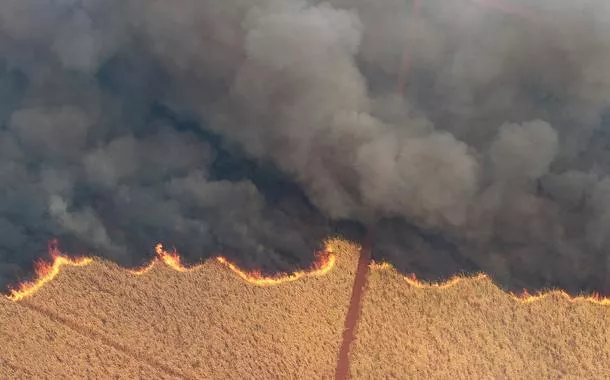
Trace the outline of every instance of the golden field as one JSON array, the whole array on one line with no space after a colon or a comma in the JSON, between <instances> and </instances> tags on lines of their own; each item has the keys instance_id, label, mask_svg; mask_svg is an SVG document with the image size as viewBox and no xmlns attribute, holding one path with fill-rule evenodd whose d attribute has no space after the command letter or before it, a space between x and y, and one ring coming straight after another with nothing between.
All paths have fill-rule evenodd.
<instances>
[{"instance_id":1,"label":"golden field","mask_svg":"<svg viewBox=\"0 0 610 380\"><path fill-rule=\"evenodd\" d=\"M0 378L23 379L35 378L214 379L325 379L333 377L357 262L357 247L336 241L332 243L337 258L335 267L324 276L308 276L274 286L258 286L245 281L221 263L211 260L191 271L179 272L160 262L140 276L108 262L95 259L91 264L80 267L63 267L58 276L30 296L16 302L0 296L0 336L4 347L0 352ZM572 302L556 294L527 304L498 289L488 278L468 279L444 289L414 287L392 269L370 271L357 338L352 347L350 358L352 379L411 378L607 378L610 373L610 307L588 302Z\"/></svg>"},{"instance_id":2,"label":"golden field","mask_svg":"<svg viewBox=\"0 0 610 380\"><path fill-rule=\"evenodd\" d=\"M604 379L610 377L610 306L582 300L574 302L559 294L551 294L544 298L524 302L501 290L486 276L462 279L447 287L422 287L410 286L402 275L393 269L371 270L359 326L358 339L351 351L351 370L353 378L484 379L557 379L561 378L586 379Z\"/></svg>"}]
</instances>

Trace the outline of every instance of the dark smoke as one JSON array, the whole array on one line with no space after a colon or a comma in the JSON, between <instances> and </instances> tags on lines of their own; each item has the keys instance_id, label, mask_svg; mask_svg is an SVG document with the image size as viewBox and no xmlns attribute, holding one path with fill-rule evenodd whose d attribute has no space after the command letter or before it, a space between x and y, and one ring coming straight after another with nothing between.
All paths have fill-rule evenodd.
<instances>
[{"instance_id":1,"label":"dark smoke","mask_svg":"<svg viewBox=\"0 0 610 380\"><path fill-rule=\"evenodd\" d=\"M89 251L127 265L142 264L158 241L174 246L191 261L223 252L244 266L278 271L307 265L324 236L351 230L357 239L364 227L374 235L374 256L390 260L401 269L432 279L463 271L486 271L507 288L558 286L573 291L609 291L610 153L610 7L601 1L536 0L527 3L532 9L528 17L508 14L471 0L422 2L421 15L414 19L405 0L332 0L328 2L289 0L6 0L0 6L0 285L26 274L35 258L45 255L46 242L55 236L69 252ZM404 96L395 92L405 46L411 59Z\"/></svg>"}]
</instances>

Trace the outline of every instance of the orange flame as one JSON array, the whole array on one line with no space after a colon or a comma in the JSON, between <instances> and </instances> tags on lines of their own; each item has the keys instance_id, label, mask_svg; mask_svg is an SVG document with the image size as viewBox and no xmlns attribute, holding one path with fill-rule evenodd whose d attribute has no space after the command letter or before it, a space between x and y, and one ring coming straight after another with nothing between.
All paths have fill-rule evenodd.
<instances>
[{"instance_id":1,"label":"orange flame","mask_svg":"<svg viewBox=\"0 0 610 380\"><path fill-rule=\"evenodd\" d=\"M524 290L521 294L509 293L512 298L517 301L523 303L532 303L543 299L550 296L559 296L571 302L587 302L602 305L610 306L610 297L606 297L602 296L598 293L594 293L590 295L585 295L573 296L562 290L554 290L542 291L535 294L531 294ZM476 281L489 278L489 276L483 273L468 276L462 275L457 275L445 281L439 282L427 282L420 280L413 273L403 277L409 286L421 289L430 289L428 288L445 289L454 286L463 281ZM369 265L372 270L386 270L395 269L392 265L386 262L377 263L373 262Z\"/></svg>"},{"instance_id":2,"label":"orange flame","mask_svg":"<svg viewBox=\"0 0 610 380\"><path fill-rule=\"evenodd\" d=\"M49 245L49 254L53 260L49 263L42 262L36 263L36 280L22 283L15 289L11 289L7 298L14 301L19 301L34 294L47 283L54 279L60 272L62 266L84 266L92 263L94 259L90 257L83 257L71 258L62 254L59 250L57 241L53 240ZM250 283L260 286L278 285L287 282L294 281L306 276L321 276L328 273L335 266L336 258L331 247L328 243L325 251L317 254L316 260L310 271L300 271L290 274L283 274L266 277L259 272L249 272L242 270L236 265L230 262L225 258L220 256L215 259L232 271L240 278ZM140 276L150 271L158 262L162 262L170 268L179 272L190 272L201 268L203 264L188 267L182 264L181 258L175 250L166 251L161 244L157 244L155 250L157 257L141 268L129 270L132 274Z\"/></svg>"},{"instance_id":3,"label":"orange flame","mask_svg":"<svg viewBox=\"0 0 610 380\"><path fill-rule=\"evenodd\" d=\"M563 298L570 302L587 302L595 304L610 306L610 298L601 296L599 293L594 293L589 295L585 295L573 296L562 290L552 290L544 292L540 292L535 294L531 294L524 290L521 294L517 294L511 293L512 297L517 300L524 303L531 303L542 299L551 296L558 296Z\"/></svg>"},{"instance_id":4,"label":"orange flame","mask_svg":"<svg viewBox=\"0 0 610 380\"><path fill-rule=\"evenodd\" d=\"M448 279L448 280L441 282L427 282L420 280L413 274L404 277L405 280L410 286L422 289L425 288L432 288L445 289L454 286L460 282L465 280L469 280L474 281L484 279L489 277L485 274L481 273L471 276L457 275Z\"/></svg>"},{"instance_id":5,"label":"orange flame","mask_svg":"<svg viewBox=\"0 0 610 380\"><path fill-rule=\"evenodd\" d=\"M131 274L139 276L143 275L148 272L154 267L158 260L157 258L154 258L147 264L139 268L135 269L130 269L128 270Z\"/></svg>"},{"instance_id":6,"label":"orange flame","mask_svg":"<svg viewBox=\"0 0 610 380\"><path fill-rule=\"evenodd\" d=\"M391 269L394 267L392 265L386 262L375 262L374 260L369 264L369 268L372 270L386 270Z\"/></svg>"},{"instance_id":7,"label":"orange flame","mask_svg":"<svg viewBox=\"0 0 610 380\"><path fill-rule=\"evenodd\" d=\"M54 240L49 243L49 253L52 259L51 263L40 261L36 263L35 274L36 272L36 279L31 281L20 284L17 289L11 289L8 298L14 301L19 301L26 297L30 296L36 292L47 283L54 279L59 273L62 266L84 266L90 264L94 259L86 257L71 258L62 255L59 251L57 241Z\"/></svg>"},{"instance_id":8,"label":"orange flame","mask_svg":"<svg viewBox=\"0 0 610 380\"><path fill-rule=\"evenodd\" d=\"M241 269L235 264L224 257L220 256L216 257L216 261L222 264L233 272L244 281L259 286L265 286L278 285L287 282L294 281L306 276L321 276L328 273L333 267L336 261L336 257L332 252L331 246L327 246L325 252L316 254L317 257L311 269L307 271L300 271L289 274L281 274L273 276L263 276L259 271L248 272ZM161 244L157 244L155 249L159 260L163 262L168 266L173 269L180 272L188 272L198 269L201 265L187 267L182 264L180 257L175 250L169 252L165 250ZM147 272L154 264L154 262L148 266L132 273L137 274L142 274Z\"/></svg>"},{"instance_id":9,"label":"orange flame","mask_svg":"<svg viewBox=\"0 0 610 380\"><path fill-rule=\"evenodd\" d=\"M247 272L240 269L234 264L223 257L217 257L216 260L227 267L245 281L258 286L269 286L276 285L287 282L291 282L307 276L321 276L327 274L334 266L336 261L336 257L333 253L326 252L322 253L318 253L317 258L311 270L307 271L299 271L289 274L283 274L265 277L259 272Z\"/></svg>"},{"instance_id":10,"label":"orange flame","mask_svg":"<svg viewBox=\"0 0 610 380\"><path fill-rule=\"evenodd\" d=\"M162 244L156 244L155 249L156 257L152 260L146 265L140 268L129 270L129 272L135 275L139 276L149 272L159 261L162 262L170 268L177 271L182 273L192 271L198 269L200 265L189 267L184 266L181 262L181 258L175 250L167 251L164 249Z\"/></svg>"},{"instance_id":11,"label":"orange flame","mask_svg":"<svg viewBox=\"0 0 610 380\"><path fill-rule=\"evenodd\" d=\"M187 272L193 271L201 267L202 264L190 267L187 267L182 264L181 259L176 250L169 251L165 251L162 244L156 244L155 251L159 260L165 264L172 269L182 273Z\"/></svg>"}]
</instances>

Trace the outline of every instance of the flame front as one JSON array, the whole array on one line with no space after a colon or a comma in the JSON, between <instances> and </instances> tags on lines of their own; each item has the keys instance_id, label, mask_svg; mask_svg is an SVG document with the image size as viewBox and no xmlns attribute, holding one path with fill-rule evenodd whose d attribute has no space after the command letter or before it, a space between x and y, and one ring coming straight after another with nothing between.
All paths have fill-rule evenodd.
<instances>
[{"instance_id":1,"label":"flame front","mask_svg":"<svg viewBox=\"0 0 610 380\"><path fill-rule=\"evenodd\" d=\"M294 281L307 276L321 276L327 274L334 266L336 261L336 257L333 253L327 252L317 253L317 258L311 270L307 271L299 271L289 274L282 274L274 276L264 276L259 272L248 272L244 271L223 257L217 257L216 260L227 267L245 281L258 286L271 286Z\"/></svg>"},{"instance_id":2,"label":"flame front","mask_svg":"<svg viewBox=\"0 0 610 380\"><path fill-rule=\"evenodd\" d=\"M139 268L135 269L130 269L129 272L134 275L140 276L145 274L147 273L154 267L158 260L159 259L155 258L152 260L147 264Z\"/></svg>"},{"instance_id":3,"label":"flame front","mask_svg":"<svg viewBox=\"0 0 610 380\"><path fill-rule=\"evenodd\" d=\"M369 268L372 270L386 270L391 269L394 267L392 265L386 262L379 262L371 261L370 265L369 263Z\"/></svg>"},{"instance_id":4,"label":"flame front","mask_svg":"<svg viewBox=\"0 0 610 380\"><path fill-rule=\"evenodd\" d=\"M586 295L573 296L562 290L554 290L542 291L532 295L525 290L520 294L509 292L509 295L515 300L522 303L532 303L551 296L559 296L571 302L587 302L602 305L610 306L610 297L604 297L597 293ZM419 280L414 273L403 277L409 286L421 289L428 289L432 288L439 289L445 289L454 286L463 281L476 281L490 278L484 272L470 276L458 275L441 282L427 282ZM395 269L392 265L386 262L377 263L373 261L370 265L371 270L386 270Z\"/></svg>"},{"instance_id":5,"label":"flame front","mask_svg":"<svg viewBox=\"0 0 610 380\"><path fill-rule=\"evenodd\" d=\"M87 257L70 258L62 255L58 249L57 241L53 240L49 245L49 253L52 259L51 263L42 262L38 262L35 269L36 279L29 282L25 282L19 285L17 289L11 289L8 298L14 301L18 301L35 293L47 283L54 279L60 272L61 267L66 266L84 266L90 264L94 259Z\"/></svg>"},{"instance_id":6,"label":"flame front","mask_svg":"<svg viewBox=\"0 0 610 380\"><path fill-rule=\"evenodd\" d=\"M540 292L536 294L530 294L525 290L520 294L511 293L512 297L517 300L524 303L531 303L542 299L551 296L558 296L563 298L571 302L586 302L603 305L610 306L610 298L601 296L599 293L594 293L590 295L585 295L573 296L562 290L553 290L545 292Z\"/></svg>"},{"instance_id":7,"label":"flame front","mask_svg":"<svg viewBox=\"0 0 610 380\"><path fill-rule=\"evenodd\" d=\"M257 271L249 272L241 269L224 257L220 256L216 257L217 261L229 269L244 281L259 286L271 286L294 281L306 277L322 276L330 272L336 264L336 256L331 245L327 244L326 249L316 255L316 260L310 269L292 273L266 276ZM59 251L57 241L53 240L49 245L49 255L53 258L51 262L37 262L35 271L36 275L34 280L20 284L17 288L10 290L7 298L14 301L19 301L34 294L47 283L54 279L64 266L85 266L91 264L94 259L90 257L81 257L71 258L64 255ZM598 294L573 296L562 290L551 290L535 294L531 294L525 291L520 294L509 293L512 298L523 303L531 303L550 296L559 296L571 302L586 302L603 305L610 305L610 298ZM148 272L160 261L172 269L182 273L189 272L199 269L203 264L188 267L183 265L180 257L175 250L167 252L160 243L155 248L157 257L144 267L129 271L135 275L142 275ZM422 289L429 288L444 289L454 286L462 281L475 281L489 278L486 274L481 273L471 276L458 275L442 282L427 282L420 280L413 274L403 277L409 286ZM386 262L372 262L369 267L373 270L384 270L395 269L392 265Z\"/></svg>"},{"instance_id":8,"label":"flame front","mask_svg":"<svg viewBox=\"0 0 610 380\"><path fill-rule=\"evenodd\" d=\"M21 283L16 289L11 289L6 297L13 301L19 301L34 294L47 283L54 279L60 273L62 266L86 266L95 260L91 257L83 257L71 258L62 254L59 250L57 241L53 240L49 245L49 254L53 260L49 263L40 261L36 265L36 279L29 282ZM265 278L260 272L248 272L243 270L223 257L216 257L216 260L228 268L242 279L250 283L260 286L278 285L287 282L294 281L306 276L321 276L328 273L335 265L336 259L331 246L327 245L326 251L317 254L317 259L310 271L300 271L290 274L284 274ZM150 263L140 268L128 271L134 275L143 275L151 270L158 262L162 262L170 268L179 272L190 272L201 268L203 264L188 267L182 264L181 258L175 250L166 251L161 243L155 246L156 257Z\"/></svg>"},{"instance_id":9,"label":"flame front","mask_svg":"<svg viewBox=\"0 0 610 380\"><path fill-rule=\"evenodd\" d=\"M155 249L158 259L172 269L183 273L192 271L198 269L202 265L191 266L193 267L187 267L182 264L181 259L176 250L169 251L165 251L162 244L157 244Z\"/></svg>"},{"instance_id":10,"label":"flame front","mask_svg":"<svg viewBox=\"0 0 610 380\"><path fill-rule=\"evenodd\" d=\"M185 272L192 271L198 267L186 267L181 264L181 258L175 250L171 251L166 251L160 243L155 246L156 257L147 264L142 267L135 269L129 270L129 272L135 275L139 276L143 275L147 273L160 261L167 265L170 268L179 272Z\"/></svg>"},{"instance_id":11,"label":"flame front","mask_svg":"<svg viewBox=\"0 0 610 380\"><path fill-rule=\"evenodd\" d=\"M265 276L256 270L250 272L243 270L223 256L216 257L216 261L222 264L243 280L249 283L259 286L268 286L277 285L288 282L294 281L307 276L321 276L327 274L334 266L337 258L328 244L326 250L317 254L316 259L311 269L306 271L299 271L289 274L282 274L271 276ZM155 249L159 261L163 262L169 267L179 272L189 272L198 269L201 265L187 267L182 264L180 256L174 251L166 251L161 244L157 244ZM154 262L149 266L132 273L137 274L142 274L148 271L154 264Z\"/></svg>"},{"instance_id":12,"label":"flame front","mask_svg":"<svg viewBox=\"0 0 610 380\"><path fill-rule=\"evenodd\" d=\"M420 280L413 274L404 277L405 280L410 286L422 289L425 288L432 288L445 289L454 286L460 282L467 280L474 281L484 279L489 277L485 274L480 273L472 276L468 276L458 275L451 278L445 281L441 282L427 282Z\"/></svg>"}]
</instances>

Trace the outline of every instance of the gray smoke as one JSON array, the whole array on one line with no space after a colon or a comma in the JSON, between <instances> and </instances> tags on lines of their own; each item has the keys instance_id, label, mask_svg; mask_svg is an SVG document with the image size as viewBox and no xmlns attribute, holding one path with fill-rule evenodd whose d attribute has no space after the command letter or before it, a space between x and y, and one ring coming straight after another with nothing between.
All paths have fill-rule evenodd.
<instances>
[{"instance_id":1,"label":"gray smoke","mask_svg":"<svg viewBox=\"0 0 610 380\"><path fill-rule=\"evenodd\" d=\"M43 251L48 239L56 237L73 249L86 249L128 265L137 264L158 240L173 245L192 260L223 251L245 265L279 269L307 263L320 240L332 231L328 221L353 220L374 231L376 255L390 259L400 267L436 277L464 267L488 271L506 286L559 286L572 290L602 290L609 285L610 168L608 123L610 44L610 6L598 1L530 0L527 18L493 9L478 1L424 1L418 18L405 0L332 0L328 2L289 0L19 0L0 4L0 191L0 279L7 280ZM408 67L406 93L396 94L396 81Z\"/></svg>"}]
</instances>

